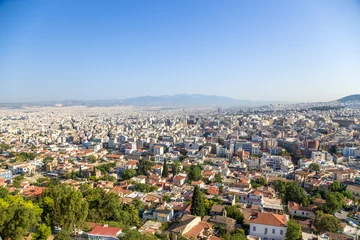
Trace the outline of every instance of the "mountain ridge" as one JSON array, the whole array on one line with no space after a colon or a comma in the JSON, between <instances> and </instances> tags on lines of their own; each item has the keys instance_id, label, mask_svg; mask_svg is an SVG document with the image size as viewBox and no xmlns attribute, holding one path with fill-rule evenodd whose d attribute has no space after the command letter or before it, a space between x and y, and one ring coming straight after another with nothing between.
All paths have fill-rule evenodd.
<instances>
[{"instance_id":1,"label":"mountain ridge","mask_svg":"<svg viewBox=\"0 0 360 240\"><path fill-rule=\"evenodd\" d=\"M122 99L85 100L67 99L59 101L54 100L46 101L27 102L9 103L0 103L0 107L19 108L25 107L46 106L54 106L58 104L62 106L79 106L96 107L119 106L159 106L182 107L232 107L259 106L271 104L286 103L279 101L253 101L236 99L229 97L213 95L195 94L178 94L174 95L149 96L151 95Z\"/></svg>"}]
</instances>

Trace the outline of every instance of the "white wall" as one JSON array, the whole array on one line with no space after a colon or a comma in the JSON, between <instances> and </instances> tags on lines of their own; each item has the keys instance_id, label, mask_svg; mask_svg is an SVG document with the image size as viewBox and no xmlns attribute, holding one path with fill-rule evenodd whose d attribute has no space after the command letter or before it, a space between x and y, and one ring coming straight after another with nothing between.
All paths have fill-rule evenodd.
<instances>
[{"instance_id":1,"label":"white wall","mask_svg":"<svg viewBox=\"0 0 360 240\"><path fill-rule=\"evenodd\" d=\"M281 240L285 239L286 231L287 228L285 227L279 227L267 225L258 224L254 223L250 223L250 235L255 236L261 237L262 240L266 240L264 239L271 240ZM283 234L281 236L280 231L281 230L283 230ZM265 234L265 228L267 228L267 234ZM275 229L275 234L273 234L273 229ZM254 227L256 228L254 232Z\"/></svg>"}]
</instances>

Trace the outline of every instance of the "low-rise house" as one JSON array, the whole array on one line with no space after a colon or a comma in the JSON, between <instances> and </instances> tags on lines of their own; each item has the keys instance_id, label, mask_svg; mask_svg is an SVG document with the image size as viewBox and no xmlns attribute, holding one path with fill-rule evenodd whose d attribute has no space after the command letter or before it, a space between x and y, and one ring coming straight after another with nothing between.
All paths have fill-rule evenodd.
<instances>
[{"instance_id":1,"label":"low-rise house","mask_svg":"<svg viewBox=\"0 0 360 240\"><path fill-rule=\"evenodd\" d=\"M315 212L317 208L317 206L313 205L309 205L308 207L304 207L300 205L295 202L288 202L288 205L287 205L290 215L291 216L295 216L307 218L315 218Z\"/></svg>"},{"instance_id":2,"label":"low-rise house","mask_svg":"<svg viewBox=\"0 0 360 240\"><path fill-rule=\"evenodd\" d=\"M281 240L285 239L285 236L287 228L288 220L288 216L286 215L281 215L270 213L265 213L259 212L251 219L250 220L250 235L254 236L261 237L261 239L268 239Z\"/></svg>"},{"instance_id":3,"label":"low-rise house","mask_svg":"<svg viewBox=\"0 0 360 240\"><path fill-rule=\"evenodd\" d=\"M119 239L116 237L122 234L122 230L123 229L119 228L104 226L97 225L94 229L87 234L89 240L115 240Z\"/></svg>"},{"instance_id":4,"label":"low-rise house","mask_svg":"<svg viewBox=\"0 0 360 240\"><path fill-rule=\"evenodd\" d=\"M164 222L168 222L172 220L174 216L174 212L173 209L169 209L164 207L158 207L153 213L153 219L156 219L157 221Z\"/></svg>"},{"instance_id":5,"label":"low-rise house","mask_svg":"<svg viewBox=\"0 0 360 240\"><path fill-rule=\"evenodd\" d=\"M186 176L182 175L176 175L173 179L173 184L177 186L181 186L184 185L184 184L186 180Z\"/></svg>"},{"instance_id":6,"label":"low-rise house","mask_svg":"<svg viewBox=\"0 0 360 240\"><path fill-rule=\"evenodd\" d=\"M224 207L225 206L219 205L213 205L210 211L210 215L212 216L219 215L223 215Z\"/></svg>"}]
</instances>

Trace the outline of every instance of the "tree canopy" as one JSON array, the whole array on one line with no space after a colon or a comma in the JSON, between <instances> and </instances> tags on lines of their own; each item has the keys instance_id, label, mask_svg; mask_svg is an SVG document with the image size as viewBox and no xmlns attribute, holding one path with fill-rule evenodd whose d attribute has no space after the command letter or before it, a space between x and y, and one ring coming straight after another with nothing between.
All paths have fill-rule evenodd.
<instances>
[{"instance_id":1,"label":"tree canopy","mask_svg":"<svg viewBox=\"0 0 360 240\"><path fill-rule=\"evenodd\" d=\"M200 191L200 189L198 185L197 184L194 188L192 199L192 204L190 210L191 214L198 216L204 216L206 212L205 213L204 199Z\"/></svg>"},{"instance_id":2,"label":"tree canopy","mask_svg":"<svg viewBox=\"0 0 360 240\"><path fill-rule=\"evenodd\" d=\"M290 182L286 184L284 197L284 201L286 204L290 201L296 202L300 204L307 205L307 201L308 201L306 192L305 191L303 188L299 187L297 183L295 182Z\"/></svg>"},{"instance_id":3,"label":"tree canopy","mask_svg":"<svg viewBox=\"0 0 360 240\"><path fill-rule=\"evenodd\" d=\"M188 178L189 181L198 181L202 179L201 169L197 164L196 166L192 167L189 169Z\"/></svg>"},{"instance_id":4,"label":"tree canopy","mask_svg":"<svg viewBox=\"0 0 360 240\"><path fill-rule=\"evenodd\" d=\"M30 201L26 201L20 196L13 196L9 195L4 198L0 198L0 236L4 239L20 239L32 228L36 226L41 219L40 217L42 210L38 205L34 204Z\"/></svg>"},{"instance_id":5,"label":"tree canopy","mask_svg":"<svg viewBox=\"0 0 360 240\"><path fill-rule=\"evenodd\" d=\"M319 172L320 170L320 165L316 163L312 163L309 165L309 169L313 171Z\"/></svg>"},{"instance_id":6,"label":"tree canopy","mask_svg":"<svg viewBox=\"0 0 360 240\"><path fill-rule=\"evenodd\" d=\"M314 225L318 232L322 233L328 231L336 233L337 232L342 230L341 221L337 218L331 215L325 214L322 212L318 211L314 223Z\"/></svg>"},{"instance_id":7,"label":"tree canopy","mask_svg":"<svg viewBox=\"0 0 360 240\"><path fill-rule=\"evenodd\" d=\"M302 238L302 233L301 226L294 221L295 220L291 220L293 219L289 220L287 229L286 233L285 240L301 240Z\"/></svg>"},{"instance_id":8,"label":"tree canopy","mask_svg":"<svg viewBox=\"0 0 360 240\"><path fill-rule=\"evenodd\" d=\"M167 161L165 158L163 166L162 177L168 177L169 175L168 166Z\"/></svg>"}]
</instances>

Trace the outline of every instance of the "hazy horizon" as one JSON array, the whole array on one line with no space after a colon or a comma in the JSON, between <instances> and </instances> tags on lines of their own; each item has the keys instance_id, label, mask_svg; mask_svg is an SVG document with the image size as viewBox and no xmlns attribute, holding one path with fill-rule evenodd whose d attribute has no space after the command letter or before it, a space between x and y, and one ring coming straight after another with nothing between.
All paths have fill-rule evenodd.
<instances>
[{"instance_id":1,"label":"hazy horizon","mask_svg":"<svg viewBox=\"0 0 360 240\"><path fill-rule=\"evenodd\" d=\"M154 96L184 94L198 94L222 96L243 100L259 101L306 102L320 102L336 100L348 95L360 93L360 73L358 69L360 61L360 1L354 0L345 1L329 0L229 1L118 1L95 1L91 0L35 1L6 0L0 2L0 77L0 102L33 102L40 101L123 99L142 96Z\"/></svg>"}]
</instances>

